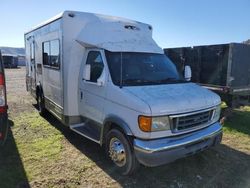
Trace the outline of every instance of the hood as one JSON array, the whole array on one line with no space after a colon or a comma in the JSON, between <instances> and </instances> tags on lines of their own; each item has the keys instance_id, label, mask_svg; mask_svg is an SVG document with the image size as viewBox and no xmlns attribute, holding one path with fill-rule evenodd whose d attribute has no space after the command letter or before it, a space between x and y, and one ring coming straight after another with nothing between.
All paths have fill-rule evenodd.
<instances>
[{"instance_id":1,"label":"hood","mask_svg":"<svg viewBox=\"0 0 250 188\"><path fill-rule=\"evenodd\" d=\"M205 109L220 104L221 101L219 96L212 92L193 83L181 83L177 84L157 85L144 86L140 86L126 87L127 92L128 91L145 102L150 106L153 115L163 115L184 113L194 111Z\"/></svg>"}]
</instances>

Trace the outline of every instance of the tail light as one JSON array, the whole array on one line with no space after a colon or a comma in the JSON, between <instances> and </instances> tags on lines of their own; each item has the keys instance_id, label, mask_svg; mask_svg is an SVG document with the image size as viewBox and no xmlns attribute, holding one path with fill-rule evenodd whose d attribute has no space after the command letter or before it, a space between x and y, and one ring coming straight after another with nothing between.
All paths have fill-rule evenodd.
<instances>
[{"instance_id":1,"label":"tail light","mask_svg":"<svg viewBox=\"0 0 250 188\"><path fill-rule=\"evenodd\" d=\"M0 113L5 113L7 111L6 98L6 92L5 81L4 76L1 72L0 75Z\"/></svg>"}]
</instances>

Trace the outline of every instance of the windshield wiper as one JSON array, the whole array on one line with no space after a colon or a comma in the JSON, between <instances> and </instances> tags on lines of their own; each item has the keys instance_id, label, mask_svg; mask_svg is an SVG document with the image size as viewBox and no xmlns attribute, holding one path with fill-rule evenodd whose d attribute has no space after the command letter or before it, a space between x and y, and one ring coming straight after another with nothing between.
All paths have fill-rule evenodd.
<instances>
[{"instance_id":1,"label":"windshield wiper","mask_svg":"<svg viewBox=\"0 0 250 188\"><path fill-rule=\"evenodd\" d=\"M127 79L123 80L123 83L126 84L155 84L170 83L172 82L173 83L185 82L186 81L174 78L165 78L167 79L158 80L154 80L138 79Z\"/></svg>"},{"instance_id":2,"label":"windshield wiper","mask_svg":"<svg viewBox=\"0 0 250 188\"><path fill-rule=\"evenodd\" d=\"M126 79L122 81L124 82L122 83L141 83L145 81L141 79Z\"/></svg>"},{"instance_id":3,"label":"windshield wiper","mask_svg":"<svg viewBox=\"0 0 250 188\"><path fill-rule=\"evenodd\" d=\"M126 79L122 81L124 82L122 83L129 84L153 84L158 83L153 80L138 79Z\"/></svg>"},{"instance_id":4,"label":"windshield wiper","mask_svg":"<svg viewBox=\"0 0 250 188\"><path fill-rule=\"evenodd\" d=\"M167 78L165 79L159 80L160 83L163 83L167 82L165 83L172 82L176 83L180 82L184 82L185 81L180 79L174 78Z\"/></svg>"}]
</instances>

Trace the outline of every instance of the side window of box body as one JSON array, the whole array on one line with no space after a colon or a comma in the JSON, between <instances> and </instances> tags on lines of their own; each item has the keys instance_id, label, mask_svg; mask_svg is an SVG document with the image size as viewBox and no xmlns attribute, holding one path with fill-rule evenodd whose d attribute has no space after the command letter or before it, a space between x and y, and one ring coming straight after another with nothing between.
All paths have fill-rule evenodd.
<instances>
[{"instance_id":1,"label":"side window of box body","mask_svg":"<svg viewBox=\"0 0 250 188\"><path fill-rule=\"evenodd\" d=\"M43 42L43 64L44 66L49 68L60 69L60 43L58 39L57 39L55 40L54 40Z\"/></svg>"}]
</instances>

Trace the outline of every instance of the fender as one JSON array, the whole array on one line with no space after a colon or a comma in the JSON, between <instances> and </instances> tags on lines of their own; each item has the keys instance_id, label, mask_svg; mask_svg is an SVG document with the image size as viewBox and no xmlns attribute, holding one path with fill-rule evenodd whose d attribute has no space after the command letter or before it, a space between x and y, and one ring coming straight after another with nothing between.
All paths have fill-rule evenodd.
<instances>
[{"instance_id":1,"label":"fender","mask_svg":"<svg viewBox=\"0 0 250 188\"><path fill-rule=\"evenodd\" d=\"M115 115L110 115L106 117L103 123L103 127L101 133L101 138L100 140L102 145L103 141L104 137L105 139L105 134L110 130L111 126L111 124L114 124L119 128L123 130L124 134L131 136L133 136L133 134L127 123L122 119L119 117Z\"/></svg>"}]
</instances>

